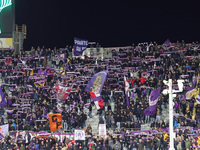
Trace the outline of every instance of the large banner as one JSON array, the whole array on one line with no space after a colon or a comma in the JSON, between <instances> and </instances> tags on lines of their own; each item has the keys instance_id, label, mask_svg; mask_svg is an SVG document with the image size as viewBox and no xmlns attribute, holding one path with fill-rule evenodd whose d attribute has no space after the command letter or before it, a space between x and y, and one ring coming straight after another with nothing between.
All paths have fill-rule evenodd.
<instances>
[{"instance_id":1,"label":"large banner","mask_svg":"<svg viewBox=\"0 0 200 150\"><path fill-rule=\"evenodd\" d=\"M69 134L63 133L49 133L45 131L38 132L28 131L28 132L32 140L34 136L35 137L41 137L45 138L49 137L50 138L52 137L58 139L58 141L63 142L63 141L65 137L69 139L69 140L73 140L74 138L74 133ZM9 134L12 140L13 138L14 142L19 134L20 135L22 136L21 139L25 139L25 136L26 132L24 131L20 132L20 131L16 132L9 132ZM85 138L91 138L91 135L85 135Z\"/></svg>"},{"instance_id":2,"label":"large banner","mask_svg":"<svg viewBox=\"0 0 200 150\"><path fill-rule=\"evenodd\" d=\"M153 90L152 91L149 98L149 107L144 110L144 114L147 116L150 116L155 114L157 109L157 104L161 89L162 88L157 88L159 89Z\"/></svg>"},{"instance_id":3,"label":"large banner","mask_svg":"<svg viewBox=\"0 0 200 150\"><path fill-rule=\"evenodd\" d=\"M104 106L103 101L100 95L103 87L104 83L105 80L107 75L107 71L102 71L94 75L87 85L85 89L85 91L90 93L91 98L94 102L97 108L98 109L102 109Z\"/></svg>"},{"instance_id":4,"label":"large banner","mask_svg":"<svg viewBox=\"0 0 200 150\"><path fill-rule=\"evenodd\" d=\"M49 115L49 120L50 128L51 132L54 132L61 128L62 128L62 116L59 112L59 114L49 114L48 117Z\"/></svg>"},{"instance_id":5,"label":"large banner","mask_svg":"<svg viewBox=\"0 0 200 150\"><path fill-rule=\"evenodd\" d=\"M13 39L11 38L0 38L0 48L12 48L13 46Z\"/></svg>"},{"instance_id":6,"label":"large banner","mask_svg":"<svg viewBox=\"0 0 200 150\"><path fill-rule=\"evenodd\" d=\"M75 37L74 40L74 54L75 56L79 56L82 55L83 51L87 48L88 44L88 40L80 39L79 39Z\"/></svg>"},{"instance_id":7,"label":"large banner","mask_svg":"<svg viewBox=\"0 0 200 150\"><path fill-rule=\"evenodd\" d=\"M56 138L60 141L63 142L64 138L65 137L71 140L74 138L74 134L57 133L52 133L42 132L36 132L30 131L28 132L32 140L33 137L52 137ZM22 135L22 139L25 139L25 134L26 132L24 131L22 132L9 132L9 134L13 140L16 140L17 135Z\"/></svg>"},{"instance_id":8,"label":"large banner","mask_svg":"<svg viewBox=\"0 0 200 150\"><path fill-rule=\"evenodd\" d=\"M99 136L106 136L106 124L99 124Z\"/></svg>"},{"instance_id":9,"label":"large banner","mask_svg":"<svg viewBox=\"0 0 200 150\"><path fill-rule=\"evenodd\" d=\"M76 128L74 135L75 142L77 140L85 140L85 130L77 130Z\"/></svg>"},{"instance_id":10,"label":"large banner","mask_svg":"<svg viewBox=\"0 0 200 150\"><path fill-rule=\"evenodd\" d=\"M105 80L107 75L107 69L106 71L102 71L94 75L87 85L85 89L86 92L89 92L90 91L96 94L100 94L102 90L104 83Z\"/></svg>"}]
</instances>

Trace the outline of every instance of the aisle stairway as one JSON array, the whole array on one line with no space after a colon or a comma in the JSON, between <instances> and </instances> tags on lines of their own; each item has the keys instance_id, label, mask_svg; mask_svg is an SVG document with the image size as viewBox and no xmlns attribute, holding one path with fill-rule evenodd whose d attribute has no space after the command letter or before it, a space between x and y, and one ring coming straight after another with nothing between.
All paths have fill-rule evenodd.
<instances>
[{"instance_id":1,"label":"aisle stairway","mask_svg":"<svg viewBox=\"0 0 200 150\"><path fill-rule=\"evenodd\" d=\"M86 123L86 128L89 124L92 128L92 133L96 135L100 134L99 133L99 126L98 128L99 120L99 114L98 116L96 106L92 106L92 118L89 117L89 115ZM150 130L150 123L145 123L147 124L142 124L141 126L141 130ZM169 110L164 110L164 112L166 116L163 116L163 118L168 118L168 113L167 111ZM112 102L111 105L112 111L114 111L114 102ZM87 115L89 111L88 110L88 109L85 109L85 110L87 113ZM105 106L105 110L107 110L107 106ZM112 133L112 131L109 131L109 133ZM105 119L104 117L103 119Z\"/></svg>"},{"instance_id":2,"label":"aisle stairway","mask_svg":"<svg viewBox=\"0 0 200 150\"><path fill-rule=\"evenodd\" d=\"M166 110L163 105L162 107L163 109L162 108L161 121L163 120L164 121L169 121L169 111L168 104Z\"/></svg>"},{"instance_id":3,"label":"aisle stairway","mask_svg":"<svg viewBox=\"0 0 200 150\"><path fill-rule=\"evenodd\" d=\"M99 125L98 127L99 123L99 115L97 114L97 110L95 105L93 106L92 107L92 117L91 119L88 115L88 118L86 122L86 128L89 124L92 128L92 133L96 135L100 134L99 133ZM111 107L114 112L114 103L111 103ZM85 109L85 110L87 113L87 115L89 111L88 110L88 109ZM105 110L107 110L107 106L105 106ZM104 118L103 118L104 120L106 119Z\"/></svg>"},{"instance_id":4,"label":"aisle stairway","mask_svg":"<svg viewBox=\"0 0 200 150\"><path fill-rule=\"evenodd\" d=\"M92 128L92 133L94 134L98 134L99 128L98 129L99 119L99 115L97 114L97 110L95 106L93 106L92 109L92 118L89 117L89 115L86 123L86 126L90 125Z\"/></svg>"}]
</instances>

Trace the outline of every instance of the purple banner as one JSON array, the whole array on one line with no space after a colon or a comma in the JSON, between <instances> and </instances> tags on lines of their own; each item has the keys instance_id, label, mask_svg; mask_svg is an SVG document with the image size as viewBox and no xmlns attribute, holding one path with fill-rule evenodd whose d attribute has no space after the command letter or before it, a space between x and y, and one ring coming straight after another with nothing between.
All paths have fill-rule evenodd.
<instances>
[{"instance_id":1,"label":"purple banner","mask_svg":"<svg viewBox=\"0 0 200 150\"><path fill-rule=\"evenodd\" d=\"M156 112L158 99L160 94L161 88L157 88L159 89L153 90L152 91L150 95L149 102L149 107L144 110L144 114L147 116L150 116L155 114Z\"/></svg>"},{"instance_id":2,"label":"purple banner","mask_svg":"<svg viewBox=\"0 0 200 150\"><path fill-rule=\"evenodd\" d=\"M96 94L100 94L102 90L104 83L105 80L107 75L107 71L102 71L94 75L90 81L87 85L85 89L86 93L87 92L91 91Z\"/></svg>"},{"instance_id":3,"label":"purple banner","mask_svg":"<svg viewBox=\"0 0 200 150\"><path fill-rule=\"evenodd\" d=\"M79 39L75 37L74 40L74 54L75 56L79 56L82 55L83 51L87 48L88 44L88 40L80 39Z\"/></svg>"}]
</instances>

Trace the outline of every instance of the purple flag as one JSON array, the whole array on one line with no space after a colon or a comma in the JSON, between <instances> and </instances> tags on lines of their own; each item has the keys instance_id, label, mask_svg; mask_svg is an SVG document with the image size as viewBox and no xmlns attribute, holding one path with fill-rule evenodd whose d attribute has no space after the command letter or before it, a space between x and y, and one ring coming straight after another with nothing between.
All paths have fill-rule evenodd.
<instances>
[{"instance_id":1,"label":"purple flag","mask_svg":"<svg viewBox=\"0 0 200 150\"><path fill-rule=\"evenodd\" d=\"M135 97L134 96L134 92L132 92L131 98Z\"/></svg>"},{"instance_id":2,"label":"purple flag","mask_svg":"<svg viewBox=\"0 0 200 150\"><path fill-rule=\"evenodd\" d=\"M47 75L47 72L46 71L38 70L38 74L41 75Z\"/></svg>"},{"instance_id":3,"label":"purple flag","mask_svg":"<svg viewBox=\"0 0 200 150\"><path fill-rule=\"evenodd\" d=\"M156 112L158 99L160 94L161 88L157 88L159 89L153 90L152 91L150 95L149 102L149 107L144 110L144 114L147 116L150 116L155 114Z\"/></svg>"},{"instance_id":4,"label":"purple flag","mask_svg":"<svg viewBox=\"0 0 200 150\"><path fill-rule=\"evenodd\" d=\"M80 39L79 39L75 37L74 40L74 54L75 56L79 56L82 55L83 51L87 48L88 44L88 40Z\"/></svg>"},{"instance_id":5,"label":"purple flag","mask_svg":"<svg viewBox=\"0 0 200 150\"><path fill-rule=\"evenodd\" d=\"M91 91L92 92L96 94L100 94L102 90L107 74L107 69L106 71L102 71L94 75L89 82L86 87L85 90L87 92Z\"/></svg>"},{"instance_id":6,"label":"purple flag","mask_svg":"<svg viewBox=\"0 0 200 150\"><path fill-rule=\"evenodd\" d=\"M3 92L1 88L0 89L0 106L5 106L6 104L5 97Z\"/></svg>"}]
</instances>

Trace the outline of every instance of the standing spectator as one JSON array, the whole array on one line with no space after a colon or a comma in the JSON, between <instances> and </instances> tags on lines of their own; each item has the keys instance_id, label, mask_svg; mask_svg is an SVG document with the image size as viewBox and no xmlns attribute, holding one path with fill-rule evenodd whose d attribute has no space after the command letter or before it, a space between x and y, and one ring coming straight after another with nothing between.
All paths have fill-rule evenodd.
<instances>
[{"instance_id":1,"label":"standing spectator","mask_svg":"<svg viewBox=\"0 0 200 150\"><path fill-rule=\"evenodd\" d=\"M143 139L139 139L138 150L144 150L144 144L142 140Z\"/></svg>"}]
</instances>

